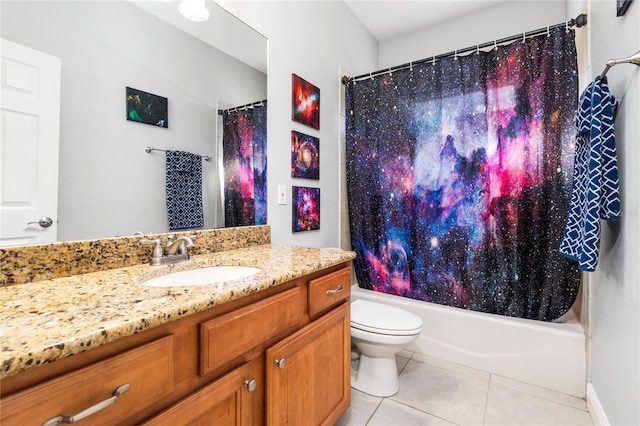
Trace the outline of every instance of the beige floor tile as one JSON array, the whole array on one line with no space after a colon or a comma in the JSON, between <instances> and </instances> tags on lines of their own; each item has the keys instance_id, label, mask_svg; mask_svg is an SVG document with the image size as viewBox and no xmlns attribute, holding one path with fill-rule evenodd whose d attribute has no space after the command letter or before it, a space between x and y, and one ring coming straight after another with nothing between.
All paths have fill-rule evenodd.
<instances>
[{"instance_id":1,"label":"beige floor tile","mask_svg":"<svg viewBox=\"0 0 640 426\"><path fill-rule=\"evenodd\" d=\"M511 426L520 425L550 426L555 425L568 426L572 425L583 426L592 426L593 424L588 412L526 393L501 385L492 383L490 387L486 410L485 425L507 425Z\"/></svg>"},{"instance_id":2,"label":"beige floor tile","mask_svg":"<svg viewBox=\"0 0 640 426\"><path fill-rule=\"evenodd\" d=\"M530 426L561 425L593 426L584 400L482 371L444 360L408 351L401 351L396 357L396 363L400 377L400 392L389 398L379 398L351 389L352 405L336 424L340 426L409 425L447 425L451 424L468 425L526 425ZM358 362L356 358L352 362L352 374L357 370Z\"/></svg>"},{"instance_id":3,"label":"beige floor tile","mask_svg":"<svg viewBox=\"0 0 640 426\"><path fill-rule=\"evenodd\" d=\"M400 391L389 399L393 400L454 423L462 425L477 425L483 422L489 382L489 375L470 369L444 369L420 362L411 359L400 376Z\"/></svg>"},{"instance_id":4,"label":"beige floor tile","mask_svg":"<svg viewBox=\"0 0 640 426\"><path fill-rule=\"evenodd\" d=\"M397 356L400 356L404 358L411 359L412 355L413 357L414 352L404 349L402 350L400 350L397 354Z\"/></svg>"},{"instance_id":5,"label":"beige floor tile","mask_svg":"<svg viewBox=\"0 0 640 426\"><path fill-rule=\"evenodd\" d=\"M414 361L425 363L437 367L447 370L463 374L472 375L482 380L488 380L491 374L486 371L476 369L460 364L446 360L418 353L415 353L411 359Z\"/></svg>"},{"instance_id":6,"label":"beige floor tile","mask_svg":"<svg viewBox=\"0 0 640 426\"><path fill-rule=\"evenodd\" d=\"M511 379L495 375L491 375L491 385L500 385L524 393L535 396L578 409L583 411L587 411L587 407L586 400L551 390Z\"/></svg>"},{"instance_id":7,"label":"beige floor tile","mask_svg":"<svg viewBox=\"0 0 640 426\"><path fill-rule=\"evenodd\" d=\"M417 425L421 426L440 425L454 425L454 424L442 419L423 412L408 406L399 403L389 399L384 399L367 425L368 426L404 426Z\"/></svg>"},{"instance_id":8,"label":"beige floor tile","mask_svg":"<svg viewBox=\"0 0 640 426\"><path fill-rule=\"evenodd\" d=\"M409 358L404 357L402 356L396 355L396 362L398 374L401 374L406 365L409 361Z\"/></svg>"},{"instance_id":9,"label":"beige floor tile","mask_svg":"<svg viewBox=\"0 0 640 426\"><path fill-rule=\"evenodd\" d=\"M335 424L337 426L364 426L376 410L383 398L376 397L351 389L351 405Z\"/></svg>"}]
</instances>

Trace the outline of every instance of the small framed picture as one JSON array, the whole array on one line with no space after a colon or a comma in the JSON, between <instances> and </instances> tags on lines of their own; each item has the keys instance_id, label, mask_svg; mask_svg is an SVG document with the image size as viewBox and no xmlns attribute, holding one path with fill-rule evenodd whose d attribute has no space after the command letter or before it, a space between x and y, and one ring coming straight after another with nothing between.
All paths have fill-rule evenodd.
<instances>
[{"instance_id":1,"label":"small framed picture","mask_svg":"<svg viewBox=\"0 0 640 426\"><path fill-rule=\"evenodd\" d=\"M304 134L296 131L291 131L291 177L311 179L319 180L319 138Z\"/></svg>"},{"instance_id":2,"label":"small framed picture","mask_svg":"<svg viewBox=\"0 0 640 426\"><path fill-rule=\"evenodd\" d=\"M163 97L132 88L126 86L126 98L127 120L153 125L159 127L168 128L168 99Z\"/></svg>"},{"instance_id":3,"label":"small framed picture","mask_svg":"<svg viewBox=\"0 0 640 426\"><path fill-rule=\"evenodd\" d=\"M292 74L292 120L319 130L320 126L320 89L295 74Z\"/></svg>"},{"instance_id":4,"label":"small framed picture","mask_svg":"<svg viewBox=\"0 0 640 426\"><path fill-rule=\"evenodd\" d=\"M292 206L293 211L292 220L292 232L298 232L316 230L320 229L320 188L315 188L292 186Z\"/></svg>"},{"instance_id":5,"label":"small framed picture","mask_svg":"<svg viewBox=\"0 0 640 426\"><path fill-rule=\"evenodd\" d=\"M633 0L617 0L617 16L619 17L624 15L629 7L632 1Z\"/></svg>"}]
</instances>

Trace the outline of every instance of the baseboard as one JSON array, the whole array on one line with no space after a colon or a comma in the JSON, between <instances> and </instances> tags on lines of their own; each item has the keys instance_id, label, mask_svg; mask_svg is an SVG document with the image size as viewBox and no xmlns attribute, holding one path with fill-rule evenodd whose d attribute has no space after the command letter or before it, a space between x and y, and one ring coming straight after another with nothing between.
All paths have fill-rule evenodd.
<instances>
[{"instance_id":1,"label":"baseboard","mask_svg":"<svg viewBox=\"0 0 640 426\"><path fill-rule=\"evenodd\" d=\"M595 426L610 426L610 423L602 406L598 398L595 390L592 383L588 383L587 386L586 397L587 407L593 422Z\"/></svg>"}]
</instances>

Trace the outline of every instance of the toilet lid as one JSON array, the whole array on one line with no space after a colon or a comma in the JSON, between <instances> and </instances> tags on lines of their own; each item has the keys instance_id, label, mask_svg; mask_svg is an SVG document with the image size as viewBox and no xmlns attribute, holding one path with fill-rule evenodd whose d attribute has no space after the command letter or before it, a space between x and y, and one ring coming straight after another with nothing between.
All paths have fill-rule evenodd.
<instances>
[{"instance_id":1,"label":"toilet lid","mask_svg":"<svg viewBox=\"0 0 640 426\"><path fill-rule=\"evenodd\" d=\"M421 318L407 311L391 306L359 299L351 302L351 326L362 330L380 334L407 335L417 334L421 332L423 323Z\"/></svg>"}]
</instances>

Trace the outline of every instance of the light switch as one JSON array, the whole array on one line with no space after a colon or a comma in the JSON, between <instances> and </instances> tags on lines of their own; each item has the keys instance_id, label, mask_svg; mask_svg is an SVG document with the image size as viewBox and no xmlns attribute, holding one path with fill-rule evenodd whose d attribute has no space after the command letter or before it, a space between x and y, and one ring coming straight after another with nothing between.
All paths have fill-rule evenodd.
<instances>
[{"instance_id":1,"label":"light switch","mask_svg":"<svg viewBox=\"0 0 640 426\"><path fill-rule=\"evenodd\" d=\"M278 185L278 204L281 205L286 205L286 186L284 185Z\"/></svg>"}]
</instances>

